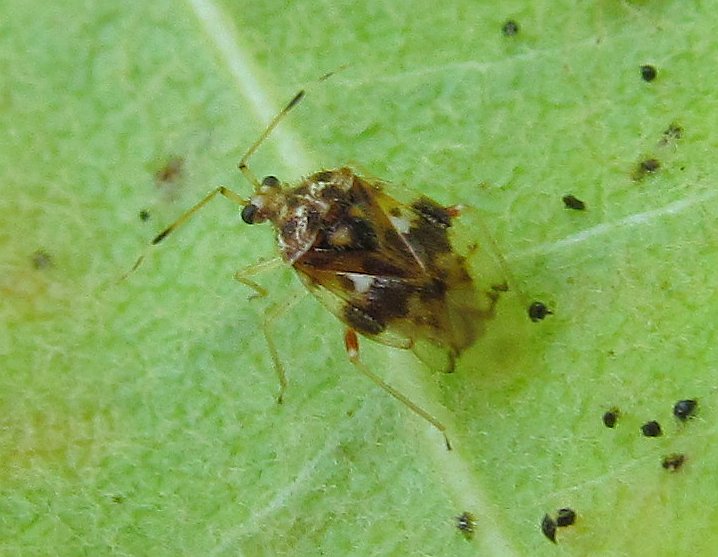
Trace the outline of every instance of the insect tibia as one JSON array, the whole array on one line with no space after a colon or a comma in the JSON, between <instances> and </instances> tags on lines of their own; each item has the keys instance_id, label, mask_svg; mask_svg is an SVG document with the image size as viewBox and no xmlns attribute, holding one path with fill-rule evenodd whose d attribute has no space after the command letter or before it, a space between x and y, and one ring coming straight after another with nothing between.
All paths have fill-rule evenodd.
<instances>
[{"instance_id":1,"label":"insect tibia","mask_svg":"<svg viewBox=\"0 0 718 557\"><path fill-rule=\"evenodd\" d=\"M428 422L443 435L447 450L452 450L452 446L446 433L446 426L431 414L415 403L405 395L398 390L387 383L380 377L367 367L359 358L359 345L357 333L352 329L347 329L345 336L345 347L349 358L351 362L357 369L377 386L406 406L416 414Z\"/></svg>"}]
</instances>

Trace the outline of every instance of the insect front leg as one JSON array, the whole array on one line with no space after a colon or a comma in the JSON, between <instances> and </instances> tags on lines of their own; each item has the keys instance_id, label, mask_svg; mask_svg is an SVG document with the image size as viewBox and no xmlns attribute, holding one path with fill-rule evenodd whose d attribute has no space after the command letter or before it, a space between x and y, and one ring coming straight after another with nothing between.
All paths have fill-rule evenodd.
<instances>
[{"instance_id":1,"label":"insect front leg","mask_svg":"<svg viewBox=\"0 0 718 557\"><path fill-rule=\"evenodd\" d=\"M348 328L345 333L345 346L347 354L351 362L356 368L376 385L435 427L443 436L448 451L453 449L446 433L446 426L436 418L386 382L370 370L359 358L359 343L357 334L355 330Z\"/></svg>"},{"instance_id":2,"label":"insect front leg","mask_svg":"<svg viewBox=\"0 0 718 557\"><path fill-rule=\"evenodd\" d=\"M264 261L257 262L257 263L239 271L234 274L234 279L255 291L257 296L263 297L267 296L268 293L266 289L248 277L276 268L281 265L282 261L280 257L274 257L274 258Z\"/></svg>"}]
</instances>

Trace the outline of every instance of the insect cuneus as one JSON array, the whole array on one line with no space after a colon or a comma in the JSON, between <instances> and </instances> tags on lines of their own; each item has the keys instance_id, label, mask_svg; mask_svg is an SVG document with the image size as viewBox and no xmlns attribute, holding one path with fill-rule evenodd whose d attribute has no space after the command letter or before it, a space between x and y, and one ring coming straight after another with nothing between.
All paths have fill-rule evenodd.
<instances>
[{"instance_id":1,"label":"insect cuneus","mask_svg":"<svg viewBox=\"0 0 718 557\"><path fill-rule=\"evenodd\" d=\"M153 239L152 245L159 244L219 194L241 207L241 219L248 225L270 224L275 230L280 258L254 266L236 274L236 279L263 295L267 292L250 277L280 261L292 267L307 290L343 323L345 349L352 364L378 386L431 424L443 434L447 447L451 448L444 424L385 381L360 360L358 335L398 349L411 349L431 367L453 372L455 360L477 340L488 320L493 316L496 303L505 286L478 289L469 272L466 257L455 251L451 237L452 225L462 212L459 206L444 206L422 194L408 202L399 201L387 192L382 182L360 176L348 167L321 170L294 184L285 183L271 174L259 181L248 165L250 158L280 122L304 97L303 89L277 114L240 160L239 169L252 187L252 195L246 198L224 187L217 188L184 213ZM285 370L269 326L276 309L267 314L262 328L280 384L278 402L282 401L287 384ZM138 268L142 256L132 269Z\"/></svg>"}]
</instances>

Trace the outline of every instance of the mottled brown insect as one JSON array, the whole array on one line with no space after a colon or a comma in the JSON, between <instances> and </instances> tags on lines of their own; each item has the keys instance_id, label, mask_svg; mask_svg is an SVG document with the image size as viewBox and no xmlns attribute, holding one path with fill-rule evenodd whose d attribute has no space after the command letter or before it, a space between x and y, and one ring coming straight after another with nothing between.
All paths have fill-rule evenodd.
<instances>
[{"instance_id":1,"label":"mottled brown insect","mask_svg":"<svg viewBox=\"0 0 718 557\"><path fill-rule=\"evenodd\" d=\"M444 207L424 195L410 203L402 203L387 193L382 183L360 176L347 167L316 172L295 185L285 184L272 175L258 181L247 165L247 161L280 121L305 95L301 90L274 119L241 159L239 168L255 190L249 200L223 187L217 188L157 236L152 243L157 244L218 194L242 205L241 218L247 224L270 222L275 228L281 259L295 270L305 287L346 325L345 346L352 364L379 386L432 424L444 434L447 447L451 448L442 423L385 382L360 361L357 333L378 342L401 349L413 349L425 362L427 353L418 347L428 344L445 355L442 365L445 371L453 371L455 361L478 337L485 321L492 317L501 286L478 293L467 269L466 259L453 250L449 234L453 222L460 212L459 207ZM285 372L268 327L271 316L266 318L263 329L280 383L280 403L286 386ZM271 265L261 264L236 275L237 279L264 295L266 291L247 277Z\"/></svg>"},{"instance_id":2,"label":"mottled brown insect","mask_svg":"<svg viewBox=\"0 0 718 557\"><path fill-rule=\"evenodd\" d=\"M362 335L387 345L406 349L413 348L418 340L427 340L447 353L447 371L452 371L454 359L476 340L481 323L491 314L479 307L476 293L464 259L453 252L447 235L457 209L443 207L426 197L421 197L409 205L404 205L386 193L380 184L361 177L345 167L316 173L303 180L298 187L284 187L273 177L265 178L256 193L242 211L242 219L250 225L269 220L275 227L283 260L294 268L309 291L350 328Z\"/></svg>"}]
</instances>

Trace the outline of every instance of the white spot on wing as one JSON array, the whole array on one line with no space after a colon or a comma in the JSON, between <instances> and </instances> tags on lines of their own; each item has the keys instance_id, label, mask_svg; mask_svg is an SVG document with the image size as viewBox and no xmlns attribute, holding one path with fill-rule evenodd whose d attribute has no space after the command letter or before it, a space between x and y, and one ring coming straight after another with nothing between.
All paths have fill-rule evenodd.
<instances>
[{"instance_id":1,"label":"white spot on wing","mask_svg":"<svg viewBox=\"0 0 718 557\"><path fill-rule=\"evenodd\" d=\"M374 281L374 277L369 275L359 274L349 274L347 278L350 278L354 284L355 292L362 294L367 293L371 286Z\"/></svg>"},{"instance_id":2,"label":"white spot on wing","mask_svg":"<svg viewBox=\"0 0 718 557\"><path fill-rule=\"evenodd\" d=\"M401 217L389 216L390 221L394 227L399 233L403 234L407 234L410 229L410 223L408 219Z\"/></svg>"}]
</instances>

